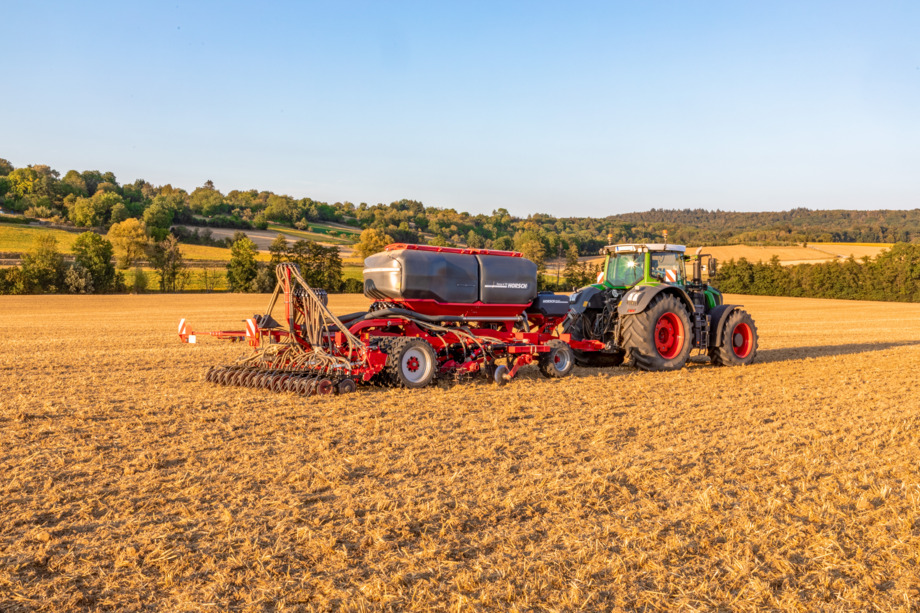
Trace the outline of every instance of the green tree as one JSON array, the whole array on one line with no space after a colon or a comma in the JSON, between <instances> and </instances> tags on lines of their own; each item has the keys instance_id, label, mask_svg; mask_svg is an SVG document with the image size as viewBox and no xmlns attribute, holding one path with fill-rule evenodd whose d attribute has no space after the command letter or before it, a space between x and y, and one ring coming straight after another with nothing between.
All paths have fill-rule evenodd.
<instances>
[{"instance_id":1,"label":"green tree","mask_svg":"<svg viewBox=\"0 0 920 613\"><path fill-rule=\"evenodd\" d=\"M220 192L213 188L213 183L209 181L204 186L195 189L189 197L188 207L194 212L206 217L212 216L222 212L225 207L225 201L223 196Z\"/></svg>"},{"instance_id":2,"label":"green tree","mask_svg":"<svg viewBox=\"0 0 920 613\"><path fill-rule=\"evenodd\" d=\"M93 196L86 198L77 198L69 210L69 217L75 225L83 227L96 227L105 225L109 219L112 210L119 205L124 206L122 197L113 191L96 191Z\"/></svg>"},{"instance_id":3,"label":"green tree","mask_svg":"<svg viewBox=\"0 0 920 613\"><path fill-rule=\"evenodd\" d=\"M286 238L282 233L278 233L276 237L269 246L270 260L270 264L273 270L275 266L285 260L288 252L288 243Z\"/></svg>"},{"instance_id":4,"label":"green tree","mask_svg":"<svg viewBox=\"0 0 920 613\"><path fill-rule=\"evenodd\" d=\"M268 205L264 212L266 218L273 220L291 223L295 221L297 216L297 209L296 204L293 199L287 196L281 196L272 194L268 199Z\"/></svg>"},{"instance_id":5,"label":"green tree","mask_svg":"<svg viewBox=\"0 0 920 613\"><path fill-rule=\"evenodd\" d=\"M135 269L133 277L133 282L131 286L131 291L136 294L144 293L148 290L149 281L148 276L142 268L138 266Z\"/></svg>"},{"instance_id":6,"label":"green tree","mask_svg":"<svg viewBox=\"0 0 920 613\"><path fill-rule=\"evenodd\" d=\"M11 192L18 197L23 197L35 193L41 177L37 171L31 167L26 167L17 169L9 173L8 178L11 185Z\"/></svg>"},{"instance_id":7,"label":"green tree","mask_svg":"<svg viewBox=\"0 0 920 613\"><path fill-rule=\"evenodd\" d=\"M586 265L579 262L579 255L577 245L571 244L566 254L566 264L563 273L565 286L575 288L584 286L593 281L589 276L589 272Z\"/></svg>"},{"instance_id":8,"label":"green tree","mask_svg":"<svg viewBox=\"0 0 920 613\"><path fill-rule=\"evenodd\" d=\"M276 285L277 281L275 272L275 268L259 261L257 274L251 285L251 291L258 293L269 293L273 291Z\"/></svg>"},{"instance_id":9,"label":"green tree","mask_svg":"<svg viewBox=\"0 0 920 613\"><path fill-rule=\"evenodd\" d=\"M385 247L393 242L392 238L381 231L373 228L369 228L362 231L359 241L355 247L355 252L357 256L364 258L379 252L383 251Z\"/></svg>"},{"instance_id":10,"label":"green tree","mask_svg":"<svg viewBox=\"0 0 920 613\"><path fill-rule=\"evenodd\" d=\"M179 241L174 235L170 234L164 239L154 245L151 254L151 263L158 273L160 290L166 292L176 292L178 283L182 280L182 275L185 267Z\"/></svg>"},{"instance_id":11,"label":"green tree","mask_svg":"<svg viewBox=\"0 0 920 613\"><path fill-rule=\"evenodd\" d=\"M117 259L118 268L127 269L135 262L141 259L145 253L148 242L146 231L141 221L135 218L130 218L112 225L107 236L114 246Z\"/></svg>"},{"instance_id":12,"label":"green tree","mask_svg":"<svg viewBox=\"0 0 920 613\"><path fill-rule=\"evenodd\" d=\"M74 170L70 170L65 175L61 181L64 191L71 194L81 197L88 197L89 193L86 182L81 174Z\"/></svg>"},{"instance_id":13,"label":"green tree","mask_svg":"<svg viewBox=\"0 0 920 613\"><path fill-rule=\"evenodd\" d=\"M481 248L485 246L485 240L478 234L474 231L470 230L467 236L466 242L469 247L474 248Z\"/></svg>"},{"instance_id":14,"label":"green tree","mask_svg":"<svg viewBox=\"0 0 920 613\"><path fill-rule=\"evenodd\" d=\"M542 272L546 269L545 262L545 250L542 242L536 239L532 239L523 243L520 248L520 251L524 257L531 260L537 265L538 271Z\"/></svg>"},{"instance_id":15,"label":"green tree","mask_svg":"<svg viewBox=\"0 0 920 613\"><path fill-rule=\"evenodd\" d=\"M67 293L76 294L90 294L94 293L94 288L92 276L89 272L79 264L75 264L66 271L64 277L64 287Z\"/></svg>"},{"instance_id":16,"label":"green tree","mask_svg":"<svg viewBox=\"0 0 920 613\"><path fill-rule=\"evenodd\" d=\"M26 293L25 282L23 278L21 267L10 267L8 268L0 268L0 294L21 294Z\"/></svg>"},{"instance_id":17,"label":"green tree","mask_svg":"<svg viewBox=\"0 0 920 613\"><path fill-rule=\"evenodd\" d=\"M236 292L246 292L251 291L253 281L258 273L258 264L256 260L257 250L255 243L244 234L239 232L235 234L235 239L231 246L231 259L227 266L227 277L230 290Z\"/></svg>"},{"instance_id":18,"label":"green tree","mask_svg":"<svg viewBox=\"0 0 920 613\"><path fill-rule=\"evenodd\" d=\"M92 280L93 291L99 293L113 291L115 284L115 267L113 261L114 249L112 243L94 232L85 232L77 237L72 248L75 259L75 263L87 272Z\"/></svg>"},{"instance_id":19,"label":"green tree","mask_svg":"<svg viewBox=\"0 0 920 613\"><path fill-rule=\"evenodd\" d=\"M65 269L63 255L58 251L56 238L50 234L40 234L33 243L31 251L22 256L22 272L25 291L29 293L59 293L63 288Z\"/></svg>"},{"instance_id":20,"label":"green tree","mask_svg":"<svg viewBox=\"0 0 920 613\"><path fill-rule=\"evenodd\" d=\"M8 175L15 170L14 166L7 160L3 158L0 158L0 176L4 176Z\"/></svg>"},{"instance_id":21,"label":"green tree","mask_svg":"<svg viewBox=\"0 0 920 613\"><path fill-rule=\"evenodd\" d=\"M287 254L287 259L297 265L305 281L313 287L322 288L332 291L338 290L342 283L342 262L336 247L325 247L316 242L305 240L298 240L292 245Z\"/></svg>"},{"instance_id":22,"label":"green tree","mask_svg":"<svg viewBox=\"0 0 920 613\"><path fill-rule=\"evenodd\" d=\"M109 212L109 223L119 223L131 217L130 212L124 204L120 202L114 204Z\"/></svg>"},{"instance_id":23,"label":"green tree","mask_svg":"<svg viewBox=\"0 0 920 613\"><path fill-rule=\"evenodd\" d=\"M143 214L143 219L149 233L157 240L163 240L169 232L177 214L184 206L185 198L183 193L174 192L155 196Z\"/></svg>"}]
</instances>

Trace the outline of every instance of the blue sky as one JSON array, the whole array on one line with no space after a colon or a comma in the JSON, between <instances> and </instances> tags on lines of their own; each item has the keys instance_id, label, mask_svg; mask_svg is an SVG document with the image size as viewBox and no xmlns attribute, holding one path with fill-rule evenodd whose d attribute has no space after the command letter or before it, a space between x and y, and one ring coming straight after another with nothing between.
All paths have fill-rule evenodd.
<instances>
[{"instance_id":1,"label":"blue sky","mask_svg":"<svg viewBox=\"0 0 920 613\"><path fill-rule=\"evenodd\" d=\"M519 215L534 213L601 216L656 207L737 210L777 210L793 208L920 208L920 3L916 2L278 2L133 2L31 3L6 1L3 6L0 51L6 69L0 91L0 155L18 166L45 162L58 170L112 170L123 184L138 178L193 189L209 178L223 191L255 188L325 201L384 202L410 197L430 205L484 213L502 206Z\"/></svg>"}]
</instances>

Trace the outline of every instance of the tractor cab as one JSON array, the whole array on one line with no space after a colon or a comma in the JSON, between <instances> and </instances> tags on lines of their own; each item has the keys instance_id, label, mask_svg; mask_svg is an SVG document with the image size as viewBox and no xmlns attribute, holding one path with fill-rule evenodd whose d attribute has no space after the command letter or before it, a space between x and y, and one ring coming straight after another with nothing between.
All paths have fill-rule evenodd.
<instances>
[{"instance_id":1,"label":"tractor cab","mask_svg":"<svg viewBox=\"0 0 920 613\"><path fill-rule=\"evenodd\" d=\"M608 246L601 250L606 256L602 271L598 278L598 287L625 289L637 285L657 285L661 283L677 284L682 286L686 284L685 255L686 248L681 245L651 244L622 244Z\"/></svg>"}]
</instances>

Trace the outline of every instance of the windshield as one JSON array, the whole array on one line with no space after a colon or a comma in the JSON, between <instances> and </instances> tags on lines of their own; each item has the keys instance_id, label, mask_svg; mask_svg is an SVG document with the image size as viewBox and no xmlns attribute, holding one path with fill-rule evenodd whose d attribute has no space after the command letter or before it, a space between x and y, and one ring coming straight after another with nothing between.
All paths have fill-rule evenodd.
<instances>
[{"instance_id":1,"label":"windshield","mask_svg":"<svg viewBox=\"0 0 920 613\"><path fill-rule=\"evenodd\" d=\"M615 286L629 287L643 279L644 253L621 253L611 258L606 277L606 281Z\"/></svg>"}]
</instances>

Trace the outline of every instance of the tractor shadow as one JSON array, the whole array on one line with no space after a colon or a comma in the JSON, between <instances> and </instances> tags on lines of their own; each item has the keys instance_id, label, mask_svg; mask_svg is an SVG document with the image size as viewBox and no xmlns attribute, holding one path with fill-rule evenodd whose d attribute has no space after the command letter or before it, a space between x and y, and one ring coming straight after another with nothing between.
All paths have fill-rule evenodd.
<instances>
[{"instance_id":1,"label":"tractor shadow","mask_svg":"<svg viewBox=\"0 0 920 613\"><path fill-rule=\"evenodd\" d=\"M758 350L755 363L768 363L800 360L808 358L815 358L848 355L878 351L901 347L920 346L920 341L896 341L894 342L866 343L849 343L851 344L784 348L780 349Z\"/></svg>"}]
</instances>

